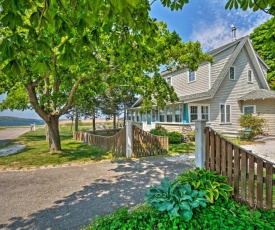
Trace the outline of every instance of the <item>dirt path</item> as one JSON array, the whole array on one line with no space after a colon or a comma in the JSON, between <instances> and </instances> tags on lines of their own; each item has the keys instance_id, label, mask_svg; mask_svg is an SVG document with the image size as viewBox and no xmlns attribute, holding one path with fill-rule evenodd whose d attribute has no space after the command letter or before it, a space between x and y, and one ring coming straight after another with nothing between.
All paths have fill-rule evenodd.
<instances>
[{"instance_id":1,"label":"dirt path","mask_svg":"<svg viewBox=\"0 0 275 230\"><path fill-rule=\"evenodd\" d=\"M4 130L0 130L0 145L2 145L11 141L15 139L25 133L31 130L29 129L31 128L22 127L24 128L8 128Z\"/></svg>"},{"instance_id":2,"label":"dirt path","mask_svg":"<svg viewBox=\"0 0 275 230\"><path fill-rule=\"evenodd\" d=\"M80 229L82 225L87 226L96 215L104 215L112 212L122 206L133 206L139 203L143 203L143 198L146 192L147 187L154 184L159 183L162 178L166 177L173 178L182 171L192 168L184 159L175 157L162 157L132 161L102 162L79 166L75 166L41 169L29 171L0 172L0 229L37 229L41 230L52 229Z\"/></svg>"}]
</instances>

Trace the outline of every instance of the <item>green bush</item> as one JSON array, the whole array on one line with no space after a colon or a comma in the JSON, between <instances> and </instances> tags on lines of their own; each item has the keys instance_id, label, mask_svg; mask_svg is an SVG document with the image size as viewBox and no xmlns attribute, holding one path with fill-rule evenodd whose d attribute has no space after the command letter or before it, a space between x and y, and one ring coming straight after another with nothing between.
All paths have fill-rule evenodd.
<instances>
[{"instance_id":1,"label":"green bush","mask_svg":"<svg viewBox=\"0 0 275 230\"><path fill-rule=\"evenodd\" d=\"M145 200L146 200L149 206L153 206L160 211L167 211L169 216L172 217L182 216L184 220L188 221L192 218L193 214L192 208L202 207L206 207L206 203L208 203L208 200L204 198L206 191L199 191L192 189L189 184L182 185L177 181L170 182L166 177L161 181L161 185L159 186L150 187L148 192L145 196Z\"/></svg>"},{"instance_id":2,"label":"green bush","mask_svg":"<svg viewBox=\"0 0 275 230\"><path fill-rule=\"evenodd\" d=\"M183 142L183 135L181 133L174 131L172 132L168 132L167 137L168 135L169 143L174 144L179 144Z\"/></svg>"},{"instance_id":3,"label":"green bush","mask_svg":"<svg viewBox=\"0 0 275 230\"><path fill-rule=\"evenodd\" d=\"M191 185L193 189L197 189L200 191L206 191L206 195L205 196L209 201L210 203L214 203L214 201L218 199L221 195L226 201L228 199L230 191L234 191L232 187L226 184L227 180L226 176L219 175L214 172L198 168L194 169L196 170L192 170L184 172L179 175L178 175L177 179L181 184L185 184L187 183Z\"/></svg>"},{"instance_id":4,"label":"green bush","mask_svg":"<svg viewBox=\"0 0 275 230\"><path fill-rule=\"evenodd\" d=\"M240 132L240 136L243 137L247 138L250 140L251 140L258 135L262 135L266 134L264 130L264 126L266 125L266 121L265 119L258 116L254 116L251 114L244 114L240 117L239 122L240 125L243 129L244 127L244 130Z\"/></svg>"},{"instance_id":5,"label":"green bush","mask_svg":"<svg viewBox=\"0 0 275 230\"><path fill-rule=\"evenodd\" d=\"M202 208L194 209L194 214L192 220L186 221L181 217L170 217L167 212L161 212L153 207L142 206L130 213L129 208L123 208L118 210L114 213L101 218L97 217L86 230L107 230L114 229L112 230L130 229L134 230L147 229L157 229L161 230L174 229L182 230L186 229L197 230L235 229L240 230L275 230L275 210L265 211L261 210L257 211L251 211L247 206L236 203L234 200L230 199L227 201L219 200L206 208Z\"/></svg>"},{"instance_id":6,"label":"green bush","mask_svg":"<svg viewBox=\"0 0 275 230\"><path fill-rule=\"evenodd\" d=\"M168 130L167 130L163 127L159 125L158 124L155 128L155 129L150 130L150 133L154 135L163 136L167 136L168 132Z\"/></svg>"}]
</instances>

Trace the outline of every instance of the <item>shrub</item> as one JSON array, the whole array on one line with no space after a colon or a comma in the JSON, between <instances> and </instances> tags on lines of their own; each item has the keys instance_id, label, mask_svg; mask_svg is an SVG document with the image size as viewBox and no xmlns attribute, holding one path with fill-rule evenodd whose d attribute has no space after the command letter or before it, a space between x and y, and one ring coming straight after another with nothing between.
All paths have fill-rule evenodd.
<instances>
[{"instance_id":1,"label":"shrub","mask_svg":"<svg viewBox=\"0 0 275 230\"><path fill-rule=\"evenodd\" d=\"M239 122L240 126L245 129L242 131L241 131L240 135L244 135L246 131L248 131L247 134L246 133L248 139L251 140L258 135L262 135L267 133L264 132L264 127L266 123L266 121L265 119L258 116L254 116L251 114L244 114L240 117ZM243 132L244 130L244 134Z\"/></svg>"},{"instance_id":2,"label":"shrub","mask_svg":"<svg viewBox=\"0 0 275 230\"><path fill-rule=\"evenodd\" d=\"M181 133L174 131L172 132L168 132L167 137L168 135L169 143L174 144L178 144L183 142L183 135Z\"/></svg>"},{"instance_id":3,"label":"shrub","mask_svg":"<svg viewBox=\"0 0 275 230\"><path fill-rule=\"evenodd\" d=\"M218 199L221 195L225 200L228 200L229 194L230 191L234 191L232 187L226 184L227 180L226 176L219 175L214 172L198 168L194 169L196 170L192 170L181 173L177 178L177 179L181 184L185 184L187 183L191 185L193 189L197 189L200 191L206 191L205 197L207 198L210 203L214 203L214 201Z\"/></svg>"},{"instance_id":4,"label":"shrub","mask_svg":"<svg viewBox=\"0 0 275 230\"><path fill-rule=\"evenodd\" d=\"M163 127L159 125L157 125L155 129L150 130L150 133L154 135L163 136L167 136L168 131Z\"/></svg>"},{"instance_id":5,"label":"shrub","mask_svg":"<svg viewBox=\"0 0 275 230\"><path fill-rule=\"evenodd\" d=\"M200 206L205 208L208 200L204 198L206 191L199 191L192 189L189 184L182 185L177 181L170 182L166 177L161 181L161 185L152 187L149 188L149 192L145 195L145 199L150 206L153 206L160 211L167 211L170 217L174 217L181 216L187 221L191 219L193 215L192 209Z\"/></svg>"}]
</instances>

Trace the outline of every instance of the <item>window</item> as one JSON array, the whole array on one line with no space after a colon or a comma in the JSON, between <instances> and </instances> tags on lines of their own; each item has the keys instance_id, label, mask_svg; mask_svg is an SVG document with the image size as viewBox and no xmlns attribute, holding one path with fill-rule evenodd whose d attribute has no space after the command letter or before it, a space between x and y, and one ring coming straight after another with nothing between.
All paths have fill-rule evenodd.
<instances>
[{"instance_id":1,"label":"window","mask_svg":"<svg viewBox=\"0 0 275 230\"><path fill-rule=\"evenodd\" d=\"M196 81L196 75L194 71L188 71L188 82L192 82Z\"/></svg>"},{"instance_id":2,"label":"window","mask_svg":"<svg viewBox=\"0 0 275 230\"><path fill-rule=\"evenodd\" d=\"M243 109L243 113L246 114L252 114L256 112L256 106L254 105L250 105L248 106L244 106Z\"/></svg>"},{"instance_id":3,"label":"window","mask_svg":"<svg viewBox=\"0 0 275 230\"><path fill-rule=\"evenodd\" d=\"M130 110L128 113L128 120L131 120L132 118L132 112Z\"/></svg>"},{"instance_id":4,"label":"window","mask_svg":"<svg viewBox=\"0 0 275 230\"><path fill-rule=\"evenodd\" d=\"M198 106L190 106L190 121L193 122L198 119Z\"/></svg>"},{"instance_id":5,"label":"window","mask_svg":"<svg viewBox=\"0 0 275 230\"><path fill-rule=\"evenodd\" d=\"M166 80L166 82L170 85L172 85L172 81L171 77L167 77Z\"/></svg>"},{"instance_id":6,"label":"window","mask_svg":"<svg viewBox=\"0 0 275 230\"><path fill-rule=\"evenodd\" d=\"M221 115L220 119L221 123L230 123L231 121L231 105L225 104L221 104L220 107L220 115Z\"/></svg>"},{"instance_id":7,"label":"window","mask_svg":"<svg viewBox=\"0 0 275 230\"><path fill-rule=\"evenodd\" d=\"M201 106L201 119L204 119L208 121L209 119L209 117L208 106Z\"/></svg>"},{"instance_id":8,"label":"window","mask_svg":"<svg viewBox=\"0 0 275 230\"><path fill-rule=\"evenodd\" d=\"M158 113L157 109L152 109L152 122L156 122L157 120Z\"/></svg>"},{"instance_id":9,"label":"window","mask_svg":"<svg viewBox=\"0 0 275 230\"><path fill-rule=\"evenodd\" d=\"M235 80L235 67L231 66L229 72L229 79L234 80Z\"/></svg>"},{"instance_id":10,"label":"window","mask_svg":"<svg viewBox=\"0 0 275 230\"><path fill-rule=\"evenodd\" d=\"M175 110L175 122L182 122L182 110L181 106L177 106Z\"/></svg>"},{"instance_id":11,"label":"window","mask_svg":"<svg viewBox=\"0 0 275 230\"><path fill-rule=\"evenodd\" d=\"M172 122L172 118L173 114L172 107L167 107L167 122Z\"/></svg>"},{"instance_id":12,"label":"window","mask_svg":"<svg viewBox=\"0 0 275 230\"><path fill-rule=\"evenodd\" d=\"M140 112L138 110L136 113L136 121L139 122L140 120Z\"/></svg>"},{"instance_id":13,"label":"window","mask_svg":"<svg viewBox=\"0 0 275 230\"><path fill-rule=\"evenodd\" d=\"M160 122L164 122L164 111L165 110L161 109L159 111L159 120Z\"/></svg>"},{"instance_id":14,"label":"window","mask_svg":"<svg viewBox=\"0 0 275 230\"><path fill-rule=\"evenodd\" d=\"M253 79L252 78L252 71L250 70L248 70L247 77L247 82L252 83Z\"/></svg>"}]
</instances>

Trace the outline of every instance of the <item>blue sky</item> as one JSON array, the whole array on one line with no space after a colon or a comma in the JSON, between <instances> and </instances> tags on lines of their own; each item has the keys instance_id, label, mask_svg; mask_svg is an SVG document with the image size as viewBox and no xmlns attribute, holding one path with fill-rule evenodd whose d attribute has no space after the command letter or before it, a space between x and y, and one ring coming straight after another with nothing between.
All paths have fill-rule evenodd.
<instances>
[{"instance_id":1,"label":"blue sky","mask_svg":"<svg viewBox=\"0 0 275 230\"><path fill-rule=\"evenodd\" d=\"M232 40L231 29L232 23L237 29L237 38L239 38L250 34L254 28L266 21L270 17L262 11L257 12L237 10L224 10L227 0L190 0L188 4L184 6L182 10L178 11L172 11L169 9L162 6L159 0L153 3L151 11L151 17L158 19L160 21L164 21L168 26L169 30L173 31L175 30L180 36L184 42L191 41L200 41L204 52L206 52L230 42ZM25 118L40 118L34 111L2 111L0 115L5 116L15 116ZM6 95L0 95L0 101L4 99Z\"/></svg>"}]
</instances>

